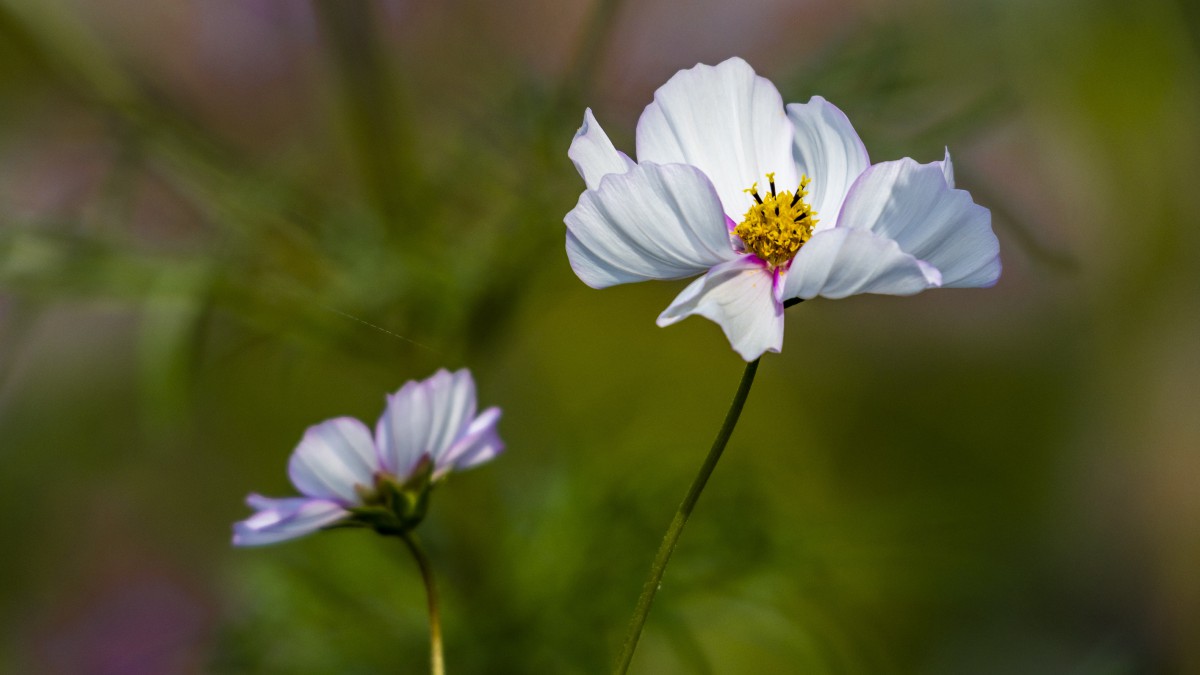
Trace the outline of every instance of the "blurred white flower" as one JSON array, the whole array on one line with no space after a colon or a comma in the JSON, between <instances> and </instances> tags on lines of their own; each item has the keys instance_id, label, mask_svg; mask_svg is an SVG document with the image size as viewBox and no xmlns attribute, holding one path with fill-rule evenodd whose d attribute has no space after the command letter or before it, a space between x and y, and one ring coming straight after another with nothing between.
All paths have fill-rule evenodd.
<instances>
[{"instance_id":1,"label":"blurred white flower","mask_svg":"<svg viewBox=\"0 0 1200 675\"><path fill-rule=\"evenodd\" d=\"M390 397L373 434L363 422L349 417L335 418L309 428L289 460L289 478L303 497L275 499L253 494L246 501L257 513L234 525L233 544L239 546L263 545L290 539L336 524L371 527L384 534L402 534L418 524L423 517L430 486L452 471L469 468L495 458L504 448L495 428L501 414L499 408L491 407L476 416L476 387L469 370L463 369L454 373L440 370L424 381L409 381Z\"/></svg>"},{"instance_id":2,"label":"blurred white flower","mask_svg":"<svg viewBox=\"0 0 1200 675\"><path fill-rule=\"evenodd\" d=\"M700 65L678 73L659 89L641 116L636 129L637 163L616 149L588 109L568 153L587 186L574 209L567 214L567 252L574 272L594 289L649 279L680 279L700 274L657 319L664 327L695 313L719 323L735 350L748 361L782 347L784 302L817 297L841 298L860 293L910 295L931 287L975 287L993 285L1000 275L999 248L987 209L975 204L967 192L955 189L948 150L944 160L921 165L909 158L871 165L865 148L844 113L821 97L785 107L776 88L738 57L714 66Z\"/></svg>"}]
</instances>

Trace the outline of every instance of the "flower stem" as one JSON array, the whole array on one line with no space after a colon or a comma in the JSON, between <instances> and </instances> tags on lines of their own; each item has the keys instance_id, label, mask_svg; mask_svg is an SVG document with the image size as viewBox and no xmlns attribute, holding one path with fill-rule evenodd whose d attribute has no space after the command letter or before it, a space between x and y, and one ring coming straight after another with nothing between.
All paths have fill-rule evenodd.
<instances>
[{"instance_id":1,"label":"flower stem","mask_svg":"<svg viewBox=\"0 0 1200 675\"><path fill-rule=\"evenodd\" d=\"M404 533L401 537L412 553L420 570L427 593L430 630L431 656L431 675L444 675L445 671L444 665L440 616L437 590L432 567L414 533Z\"/></svg>"},{"instance_id":2,"label":"flower stem","mask_svg":"<svg viewBox=\"0 0 1200 675\"><path fill-rule=\"evenodd\" d=\"M621 675L627 673L652 604L669 561L684 527L735 428L752 385L759 363L757 359L747 364L740 383L723 423L706 457L669 526L665 534L639 598L619 660L614 673Z\"/></svg>"}]
</instances>

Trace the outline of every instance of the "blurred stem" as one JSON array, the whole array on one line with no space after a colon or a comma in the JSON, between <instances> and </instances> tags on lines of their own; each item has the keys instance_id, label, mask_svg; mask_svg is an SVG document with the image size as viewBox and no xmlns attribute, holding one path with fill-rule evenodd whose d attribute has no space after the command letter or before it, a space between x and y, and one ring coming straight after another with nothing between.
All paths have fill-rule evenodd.
<instances>
[{"instance_id":1,"label":"blurred stem","mask_svg":"<svg viewBox=\"0 0 1200 675\"><path fill-rule=\"evenodd\" d=\"M735 428L754 380L760 358L747 364L740 383L723 423L707 455L668 528L661 544L639 598L619 660L613 673L622 674L627 673L652 604L669 561L684 527L719 460Z\"/></svg>"},{"instance_id":2,"label":"blurred stem","mask_svg":"<svg viewBox=\"0 0 1200 675\"><path fill-rule=\"evenodd\" d=\"M431 565L415 534L406 533L400 535L412 553L420 570L427 593L430 630L431 654L431 675L445 675L444 663L439 605L435 579Z\"/></svg>"},{"instance_id":3,"label":"blurred stem","mask_svg":"<svg viewBox=\"0 0 1200 675\"><path fill-rule=\"evenodd\" d=\"M594 77L622 2L621 0L596 0L585 26L583 38L568 70L560 92L562 99L559 104L574 105L582 95L589 91Z\"/></svg>"},{"instance_id":4,"label":"blurred stem","mask_svg":"<svg viewBox=\"0 0 1200 675\"><path fill-rule=\"evenodd\" d=\"M369 3L315 0L314 5L329 46L329 55L341 94L350 139L354 147L362 181L375 207L392 228L400 227L409 194L404 188L420 178L411 157L411 139L401 121L402 110L396 99L398 92L392 83L374 22L373 6Z\"/></svg>"}]
</instances>

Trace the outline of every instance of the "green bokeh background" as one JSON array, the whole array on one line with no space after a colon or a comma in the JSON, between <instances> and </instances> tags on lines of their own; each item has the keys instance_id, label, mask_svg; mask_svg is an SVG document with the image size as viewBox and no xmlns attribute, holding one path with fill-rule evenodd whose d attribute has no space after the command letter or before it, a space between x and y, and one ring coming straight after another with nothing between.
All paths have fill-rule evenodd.
<instances>
[{"instance_id":1,"label":"green bokeh background","mask_svg":"<svg viewBox=\"0 0 1200 675\"><path fill-rule=\"evenodd\" d=\"M501 405L507 454L440 487L422 533L441 578L450 673L600 673L610 666L659 537L718 426L743 366L715 325L699 318L662 330L653 321L684 283L646 283L594 292L574 278L563 250L563 218L583 189L565 151L587 105L620 147L632 153L635 119L656 88L678 69L742 54L792 102L820 93L847 112L876 160L954 154L959 184L992 210L1006 271L996 288L812 302L790 309L783 353L766 356L742 421L674 557L635 662L635 673L1026 674L1200 673L1200 48L1200 12L1185 0L1110 1L706 2L390 2L0 0L0 627L0 667L11 673L419 673L426 666L426 623L419 577L399 542L339 530L267 549L233 550L228 539L247 492L289 495L285 460L306 426L340 414L376 419L385 393L443 366L473 369L484 405Z\"/></svg>"}]
</instances>

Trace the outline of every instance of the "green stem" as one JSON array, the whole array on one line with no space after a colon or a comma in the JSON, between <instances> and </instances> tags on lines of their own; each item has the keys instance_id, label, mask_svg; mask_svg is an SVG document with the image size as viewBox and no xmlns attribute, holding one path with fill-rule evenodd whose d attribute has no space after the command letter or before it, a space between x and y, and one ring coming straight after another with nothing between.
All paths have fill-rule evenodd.
<instances>
[{"instance_id":1,"label":"green stem","mask_svg":"<svg viewBox=\"0 0 1200 675\"><path fill-rule=\"evenodd\" d=\"M652 604L669 561L684 527L735 428L752 385L759 363L758 359L747 364L740 383L721 428L713 442L712 446L668 528L661 544L639 598L619 660L614 673L621 675L627 673Z\"/></svg>"},{"instance_id":2,"label":"green stem","mask_svg":"<svg viewBox=\"0 0 1200 675\"><path fill-rule=\"evenodd\" d=\"M437 589L431 565L428 559L414 534L408 533L400 535L417 561L427 593L430 628L431 656L431 675L444 675L445 671L444 664L441 627Z\"/></svg>"}]
</instances>

